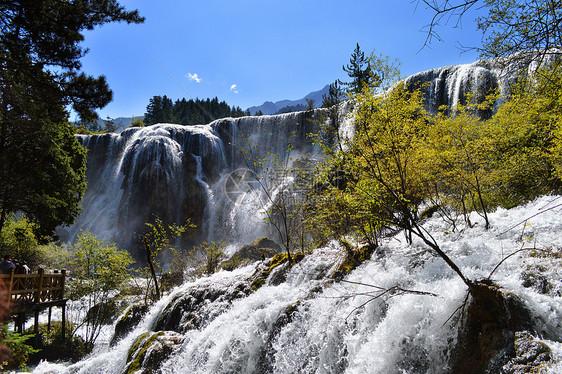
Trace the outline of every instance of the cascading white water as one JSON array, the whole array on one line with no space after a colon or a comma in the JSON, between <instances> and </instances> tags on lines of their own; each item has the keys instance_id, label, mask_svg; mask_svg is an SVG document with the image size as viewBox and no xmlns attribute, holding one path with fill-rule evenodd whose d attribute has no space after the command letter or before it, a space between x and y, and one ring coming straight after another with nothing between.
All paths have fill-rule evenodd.
<instances>
[{"instance_id":1,"label":"cascading white water","mask_svg":"<svg viewBox=\"0 0 562 374\"><path fill-rule=\"evenodd\" d=\"M233 199L233 191L225 184L236 170L248 170L257 178L263 168L259 164L275 155L282 159L287 156L295 159L318 152L309 134L317 131L314 111L281 115L218 120L208 125L188 126L161 124L148 127L127 129L120 134L79 136L80 141L88 148L87 191L82 203L83 211L73 226L59 231L65 239L73 240L81 230L88 230L105 240L115 242L122 248L127 248L141 263L143 258L138 249L138 235L143 232L144 224L159 216L165 223L184 224L188 219L197 226L197 237L184 245L195 245L198 241L225 240L232 245L246 244L268 233L263 221L263 215L255 214L256 207L264 204L262 200L249 198L263 194L259 185L243 199ZM248 180L249 185L238 187L243 188L254 185Z\"/></svg>"},{"instance_id":2,"label":"cascading white water","mask_svg":"<svg viewBox=\"0 0 562 374\"><path fill-rule=\"evenodd\" d=\"M433 69L415 74L405 79L403 83L414 88L420 88L425 94L425 108L431 113L437 113L442 106L452 108L465 103L469 95L474 95L478 101L482 101L486 95L494 93L494 90L499 89L501 95L509 95L509 87L514 81L518 72L515 68L507 69L502 69L489 60L482 60L471 64L456 65Z\"/></svg>"},{"instance_id":3,"label":"cascading white water","mask_svg":"<svg viewBox=\"0 0 562 374\"><path fill-rule=\"evenodd\" d=\"M164 124L141 128L128 129L119 134L110 134L78 137L89 150L87 173L88 188L82 203L83 210L73 227L58 231L64 239L73 240L80 230L88 230L105 240L112 241L132 252L142 263L137 236L144 231L144 224L158 217L169 223L183 224L188 219L198 227L198 234L184 245L193 245L202 240L224 240L234 246L248 243L260 236L268 234L268 228L262 224L264 216L256 213L256 206L263 205L263 201L249 199L260 194L250 190L244 199L236 201L226 183L233 180L231 173L247 169L259 178L263 168L255 165L276 155L280 157L318 159L322 157L309 134L319 134L319 110L278 115L222 119L208 125L186 126ZM416 74L406 79L404 83L414 85L426 82L426 105L433 114L443 105L453 106L463 101L472 88L482 93L499 86L503 91L513 75L503 74L486 60L472 64L447 67ZM345 116L351 110L348 102L341 115L340 138L349 139L353 136L351 116ZM247 187L257 187L250 182Z\"/></svg>"},{"instance_id":4,"label":"cascading white water","mask_svg":"<svg viewBox=\"0 0 562 374\"><path fill-rule=\"evenodd\" d=\"M282 266L272 271L265 284L254 292L249 291L255 270L263 266L261 262L230 272L224 271L179 287L153 307L138 327L114 347L70 366L44 363L35 368L35 373L123 373L135 355L129 351L136 339L147 331L174 330L161 333L161 341L149 347L142 365L151 365L150 360L160 356L156 372L167 373L381 373L450 373L450 359L457 340L459 309L467 294L466 286L441 259L428 250L420 240L407 246L399 236L388 239L374 254L372 260L360 266L341 282L334 282L331 277L343 252L335 246L318 249L289 270ZM493 228L486 231L476 215L471 217L477 225L459 232L448 233L448 226L436 216L424 225L470 279L486 278L500 261L523 245L562 248L562 220L560 198L548 196L524 206L508 210L500 209L489 216ZM493 279L511 294L516 295L531 312L537 341L549 347L552 359L543 368L545 373L559 373L562 368L562 324L560 317L562 310L562 281L554 258L533 256L528 252L521 252L507 260L494 272ZM546 290L525 281L529 271L539 271L543 280L549 285ZM170 340L173 347L160 357L162 347ZM183 316L172 323L174 311L183 310Z\"/></svg>"},{"instance_id":5,"label":"cascading white water","mask_svg":"<svg viewBox=\"0 0 562 374\"><path fill-rule=\"evenodd\" d=\"M185 214L186 199L195 198L200 206L192 209L190 214L201 221L206 208L205 203L210 190L208 185L213 178L217 178L218 171L225 168L224 148L221 141L213 132L210 126L195 126L189 127L165 124L155 126L129 129L119 134L84 136L78 137L88 149L87 179L88 185L87 191L82 203L83 211L73 226L68 228L68 237L71 241L82 230L88 230L105 240L116 242L119 246L129 249L134 254L135 235L142 233L144 223L149 222L156 216L162 218L165 222L182 224L191 216ZM203 172L202 164L207 166L207 172Z\"/></svg>"}]
</instances>

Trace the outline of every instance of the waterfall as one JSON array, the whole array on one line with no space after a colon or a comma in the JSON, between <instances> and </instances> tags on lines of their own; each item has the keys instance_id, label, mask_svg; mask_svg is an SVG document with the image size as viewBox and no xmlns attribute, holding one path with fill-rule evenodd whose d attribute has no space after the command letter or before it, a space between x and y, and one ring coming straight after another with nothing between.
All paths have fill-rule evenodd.
<instances>
[{"instance_id":1,"label":"waterfall","mask_svg":"<svg viewBox=\"0 0 562 374\"><path fill-rule=\"evenodd\" d=\"M197 233L183 243L184 247L194 245L203 240L225 240L232 245L243 245L269 233L261 214L256 214L256 206L263 205L263 200L251 198L264 193L256 180L249 179L237 188L254 188L233 200L235 191L227 183L242 172L257 178L263 169L263 162L270 162L273 157L297 159L304 157L315 157L319 152L310 133L318 132L317 111L281 115L220 119L208 125L186 126L162 124L141 128L130 128L119 134L79 135L78 139L88 149L87 166L87 189L82 204L82 212L73 226L58 230L63 239L73 240L81 230L87 230L130 251L141 265L144 259L139 249L138 235L143 233L145 223L153 221L157 217L168 223L184 224L188 220L197 226Z\"/></svg>"},{"instance_id":2,"label":"waterfall","mask_svg":"<svg viewBox=\"0 0 562 374\"><path fill-rule=\"evenodd\" d=\"M415 88L420 87L425 97L425 106L427 111L431 113L437 113L440 107L452 108L460 104L465 104L468 96L473 95L478 102L482 102L487 95L493 93L497 89L503 97L509 94L509 87L515 80L517 76L517 69L513 66L501 68L491 60L482 60L470 64L456 65L433 69L415 74L405 79L403 83Z\"/></svg>"},{"instance_id":3,"label":"waterfall","mask_svg":"<svg viewBox=\"0 0 562 374\"><path fill-rule=\"evenodd\" d=\"M450 373L460 335L460 314L468 293L465 284L417 238L409 246L400 235L383 239L370 259L340 279L335 275L344 258L344 250L334 242L307 255L291 267L285 263L275 267L272 259L262 260L231 271L224 271L181 285L157 302L139 324L112 347L103 347L76 364L41 363L33 373L124 373L137 370L144 373L249 373L435 374ZM65 229L69 239L84 228L135 253L133 236L154 215L180 224L188 218L198 225L198 234L188 245L204 240L226 240L230 251L270 233L261 213L267 205L262 185L271 186L271 195L293 180L292 176L272 182L266 171L275 167L274 154L290 162L321 159L322 154L307 134L318 133L319 110L279 115L222 119L200 126L159 125L124 130L121 134L77 136L88 150L87 189L83 202L83 212L74 226ZM521 207L490 213L491 229L486 231L477 213L470 217L475 226L453 234L439 217L428 219L423 225L469 279L486 279L501 261L523 246L550 246L562 249L562 216L555 197L545 197ZM548 350L551 361L544 361L544 373L562 372L562 302L562 281L556 268L560 260L523 251L507 259L494 273L493 280L524 305L531 314L531 348ZM498 87L504 94L510 77L486 62L472 64L435 69L406 78L407 83L429 82L423 89L428 110L434 114L441 105L459 105L473 87L482 93ZM353 119L347 116L339 130L342 138L353 138ZM525 227L525 238L517 225L526 216ZM502 365L517 365L506 358Z\"/></svg>"},{"instance_id":4,"label":"waterfall","mask_svg":"<svg viewBox=\"0 0 562 374\"><path fill-rule=\"evenodd\" d=\"M196 232L183 242L183 246L192 246L204 240L224 240L234 247L251 242L258 237L270 234L268 227L263 224L264 217L256 207L263 208L264 204L260 191L264 186L255 183L256 178L266 181L263 171L275 169L274 158L316 161L323 157L310 134L319 134L322 110L255 117L229 118L217 120L207 125L189 126L161 124L143 128L130 128L119 134L77 136L88 149L87 164L87 189L82 204L82 212L73 226L59 229L58 233L64 240L73 240L80 230L89 230L102 239L114 242L120 247L129 250L141 265L144 261L139 249L138 235L144 232L145 224L158 217L166 223L184 224L188 220L197 226ZM498 88L505 93L509 83L515 79L514 69L501 70L485 60L471 64L445 67L416 74L406 79L404 83L416 87L422 84L428 110L433 114L443 105L450 107L464 103L469 92L474 92L481 99L492 90ZM353 135L353 124L351 103L342 106L340 133L341 139L350 139ZM231 183L242 175L254 177L240 185ZM232 191L234 185L246 191Z\"/></svg>"}]
</instances>

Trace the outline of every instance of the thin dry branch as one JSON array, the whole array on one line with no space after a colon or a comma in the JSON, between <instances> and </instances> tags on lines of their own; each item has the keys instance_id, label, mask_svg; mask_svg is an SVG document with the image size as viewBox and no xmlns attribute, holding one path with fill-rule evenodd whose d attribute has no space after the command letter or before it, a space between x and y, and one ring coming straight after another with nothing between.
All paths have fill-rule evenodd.
<instances>
[{"instance_id":1,"label":"thin dry branch","mask_svg":"<svg viewBox=\"0 0 562 374\"><path fill-rule=\"evenodd\" d=\"M434 12L433 16L429 24L425 26L423 30L427 33L422 49L429 46L433 39L439 41L443 40L436 31L436 28L444 19L446 24L450 23L453 18L456 18L455 25L454 27L458 27L461 25L463 16L473 7L482 0L464 0L459 3L449 0L444 0L440 1L434 0L412 0L412 3L416 2L416 8L422 3L424 4Z\"/></svg>"},{"instance_id":2,"label":"thin dry branch","mask_svg":"<svg viewBox=\"0 0 562 374\"><path fill-rule=\"evenodd\" d=\"M561 203L547 209L543 210L524 219L518 223L512 226L511 226L507 229L496 235L496 237L500 236L508 232L521 225L523 225L527 223L530 219L540 215L544 213L562 206L562 203Z\"/></svg>"},{"instance_id":3,"label":"thin dry branch","mask_svg":"<svg viewBox=\"0 0 562 374\"><path fill-rule=\"evenodd\" d=\"M335 298L349 299L354 298L358 296L367 296L370 298L358 306L353 308L345 318L346 324L349 318L356 310L360 309L371 302L376 300L386 295L390 295L388 297L400 296L406 294L411 294L424 296L428 296L439 297L439 295L431 292L405 289L399 286L395 286L388 288L378 286L364 283L360 282L349 281L343 280L342 282L358 285L374 288L378 291L355 293L348 295L344 295Z\"/></svg>"}]
</instances>

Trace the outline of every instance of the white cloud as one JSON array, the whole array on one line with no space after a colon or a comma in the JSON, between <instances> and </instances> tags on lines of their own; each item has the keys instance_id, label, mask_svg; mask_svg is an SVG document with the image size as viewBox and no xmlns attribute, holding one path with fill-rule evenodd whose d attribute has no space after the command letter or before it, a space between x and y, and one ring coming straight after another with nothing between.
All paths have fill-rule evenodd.
<instances>
[{"instance_id":1,"label":"white cloud","mask_svg":"<svg viewBox=\"0 0 562 374\"><path fill-rule=\"evenodd\" d=\"M200 79L197 73L191 74L193 73L188 73L184 76L191 81L196 81L194 82L200 83L201 81L201 77Z\"/></svg>"},{"instance_id":2,"label":"white cloud","mask_svg":"<svg viewBox=\"0 0 562 374\"><path fill-rule=\"evenodd\" d=\"M230 92L231 91L236 94L238 93L238 89L236 84L232 84L230 88Z\"/></svg>"}]
</instances>

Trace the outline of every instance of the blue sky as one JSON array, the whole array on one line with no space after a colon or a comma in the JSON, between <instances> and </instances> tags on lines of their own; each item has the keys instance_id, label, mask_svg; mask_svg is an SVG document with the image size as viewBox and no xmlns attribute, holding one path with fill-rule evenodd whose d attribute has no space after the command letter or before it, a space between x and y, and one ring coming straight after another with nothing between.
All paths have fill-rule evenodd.
<instances>
[{"instance_id":1,"label":"blue sky","mask_svg":"<svg viewBox=\"0 0 562 374\"><path fill-rule=\"evenodd\" d=\"M300 99L310 92L318 90L337 79L347 79L341 67L348 62L357 42L367 54L372 51L401 60L403 76L436 67L473 62L479 57L477 52L460 53L459 44L477 47L481 45L481 34L476 28L474 12L467 14L460 28L455 28L456 20L451 20L438 29L444 41L435 41L422 50L426 35L421 29L430 22L431 12L410 0L349 0L345 2L332 0L120 0L127 9L138 9L147 21L140 25L110 24L86 33L84 45L90 51L83 59L83 70L90 75L105 75L114 94L114 101L98 112L102 118L143 116L150 98L155 95L166 95L172 99L216 97L243 109L269 101Z\"/></svg>"}]
</instances>

